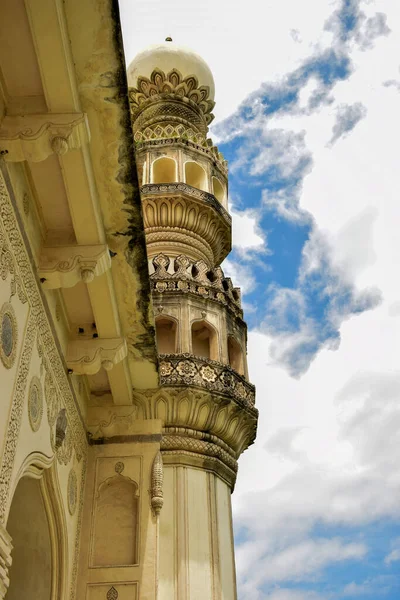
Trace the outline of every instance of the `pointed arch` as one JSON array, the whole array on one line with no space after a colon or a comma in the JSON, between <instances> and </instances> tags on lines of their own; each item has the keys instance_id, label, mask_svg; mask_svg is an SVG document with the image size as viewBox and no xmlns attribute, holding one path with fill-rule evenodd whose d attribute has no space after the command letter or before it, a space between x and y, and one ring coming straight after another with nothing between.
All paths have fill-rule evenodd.
<instances>
[{"instance_id":1,"label":"pointed arch","mask_svg":"<svg viewBox=\"0 0 400 600\"><path fill-rule=\"evenodd\" d=\"M196 356L202 357L213 360L219 360L218 343L218 336L216 330L211 324L204 320L193 321L191 328L191 332L192 354Z\"/></svg>"},{"instance_id":2,"label":"pointed arch","mask_svg":"<svg viewBox=\"0 0 400 600\"><path fill-rule=\"evenodd\" d=\"M226 206L225 195L225 190L223 185L220 181L219 179L214 176L212 178L212 192L215 197L224 207Z\"/></svg>"},{"instance_id":3,"label":"pointed arch","mask_svg":"<svg viewBox=\"0 0 400 600\"><path fill-rule=\"evenodd\" d=\"M159 354L173 354L177 352L178 325L176 320L168 316L158 316L155 321L156 335L156 339L157 349Z\"/></svg>"},{"instance_id":4,"label":"pointed arch","mask_svg":"<svg viewBox=\"0 0 400 600\"><path fill-rule=\"evenodd\" d=\"M244 375L244 361L243 352L241 346L237 340L232 336L228 336L228 353L229 363L232 368L241 375Z\"/></svg>"},{"instance_id":5,"label":"pointed arch","mask_svg":"<svg viewBox=\"0 0 400 600\"><path fill-rule=\"evenodd\" d=\"M57 476L56 463L45 455L35 452L26 458L20 470L14 491L7 523L7 530L13 540L12 563L9 574L10 584L7 594L7 600L18 600L22 598L40 598L44 600L64 600L67 595L67 565L68 549L67 545L68 535L62 499Z\"/></svg>"}]
</instances>

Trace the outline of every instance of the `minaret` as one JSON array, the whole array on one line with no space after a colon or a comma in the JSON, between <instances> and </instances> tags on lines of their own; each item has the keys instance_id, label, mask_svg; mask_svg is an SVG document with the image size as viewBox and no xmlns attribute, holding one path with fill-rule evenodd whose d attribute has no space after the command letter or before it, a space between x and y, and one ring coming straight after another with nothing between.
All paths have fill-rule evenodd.
<instances>
[{"instance_id":1,"label":"minaret","mask_svg":"<svg viewBox=\"0 0 400 600\"><path fill-rule=\"evenodd\" d=\"M161 419L163 428L161 450L164 475L162 509L156 498L154 507L158 522L158 600L232 600L236 598L236 587L230 495L234 488L239 455L255 440L257 419L254 387L249 383L246 359L246 328L241 307L240 292L223 273L220 265L231 249L231 218L228 212L228 176L227 163L207 135L214 105L214 79L204 60L189 49L176 46L168 37L165 43L150 47L137 56L128 68L129 93L150 271L160 369L160 389L143 403L141 417Z\"/></svg>"}]
</instances>

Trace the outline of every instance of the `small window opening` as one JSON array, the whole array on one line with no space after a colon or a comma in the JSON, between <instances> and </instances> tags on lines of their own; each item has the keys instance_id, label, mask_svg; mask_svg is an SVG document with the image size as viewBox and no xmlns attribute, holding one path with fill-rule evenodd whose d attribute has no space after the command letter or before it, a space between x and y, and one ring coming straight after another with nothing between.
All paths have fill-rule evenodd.
<instances>
[{"instance_id":1,"label":"small window opening","mask_svg":"<svg viewBox=\"0 0 400 600\"><path fill-rule=\"evenodd\" d=\"M203 321L193 323L192 328L192 353L196 356L207 358L213 360L218 360L217 339L217 335L214 329L210 325Z\"/></svg>"},{"instance_id":2,"label":"small window opening","mask_svg":"<svg viewBox=\"0 0 400 600\"><path fill-rule=\"evenodd\" d=\"M228 353L229 363L232 368L241 375L244 375L244 368L243 353L240 344L232 337L228 337Z\"/></svg>"},{"instance_id":3,"label":"small window opening","mask_svg":"<svg viewBox=\"0 0 400 600\"><path fill-rule=\"evenodd\" d=\"M152 165L152 183L171 183L176 182L176 163L174 159L166 157L162 157L154 161Z\"/></svg>"},{"instance_id":4,"label":"small window opening","mask_svg":"<svg viewBox=\"0 0 400 600\"><path fill-rule=\"evenodd\" d=\"M186 183L194 187L202 190L207 191L207 177L206 172L201 166L194 162L185 162L185 179Z\"/></svg>"},{"instance_id":5,"label":"small window opening","mask_svg":"<svg viewBox=\"0 0 400 600\"><path fill-rule=\"evenodd\" d=\"M169 354L176 353L177 326L175 321L171 319L165 318L160 318L156 320L156 337L157 349L159 354Z\"/></svg>"},{"instance_id":6,"label":"small window opening","mask_svg":"<svg viewBox=\"0 0 400 600\"><path fill-rule=\"evenodd\" d=\"M220 203L224 205L225 204L224 199L225 201L225 193L224 188L220 181L215 177L212 178L213 194L215 197Z\"/></svg>"}]
</instances>

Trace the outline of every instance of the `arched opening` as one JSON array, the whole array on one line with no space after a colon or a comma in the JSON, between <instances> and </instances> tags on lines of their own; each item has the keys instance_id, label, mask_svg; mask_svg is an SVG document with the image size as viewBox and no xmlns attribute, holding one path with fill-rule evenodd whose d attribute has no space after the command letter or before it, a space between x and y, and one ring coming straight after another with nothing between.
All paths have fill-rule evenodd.
<instances>
[{"instance_id":1,"label":"arched opening","mask_svg":"<svg viewBox=\"0 0 400 600\"><path fill-rule=\"evenodd\" d=\"M207 178L206 171L198 164L194 162L185 162L185 182L190 185L194 187L202 190L207 191Z\"/></svg>"},{"instance_id":2,"label":"arched opening","mask_svg":"<svg viewBox=\"0 0 400 600\"><path fill-rule=\"evenodd\" d=\"M172 319L165 317L161 317L156 320L156 337L157 349L159 354L167 354L176 353L176 346L177 328L176 321Z\"/></svg>"},{"instance_id":3,"label":"arched opening","mask_svg":"<svg viewBox=\"0 0 400 600\"><path fill-rule=\"evenodd\" d=\"M137 564L138 530L138 505L137 484L128 478L120 475L107 479L99 488L96 499L93 544L93 566L120 566Z\"/></svg>"},{"instance_id":4,"label":"arched opening","mask_svg":"<svg viewBox=\"0 0 400 600\"><path fill-rule=\"evenodd\" d=\"M212 326L204 321L197 321L192 324L191 336L192 340L192 354L196 356L207 358L213 360L218 360L218 341L216 332Z\"/></svg>"},{"instance_id":5,"label":"arched opening","mask_svg":"<svg viewBox=\"0 0 400 600\"><path fill-rule=\"evenodd\" d=\"M172 183L177 181L176 174L176 163L174 159L166 157L162 157L155 160L152 164L152 183Z\"/></svg>"},{"instance_id":6,"label":"arched opening","mask_svg":"<svg viewBox=\"0 0 400 600\"><path fill-rule=\"evenodd\" d=\"M229 335L228 340L228 353L229 363L232 368L241 375L244 375L244 368L243 353L240 345L236 339Z\"/></svg>"},{"instance_id":7,"label":"arched opening","mask_svg":"<svg viewBox=\"0 0 400 600\"><path fill-rule=\"evenodd\" d=\"M220 203L225 206L225 191L223 186L220 181L216 177L212 177L213 194Z\"/></svg>"},{"instance_id":8,"label":"arched opening","mask_svg":"<svg viewBox=\"0 0 400 600\"><path fill-rule=\"evenodd\" d=\"M52 589L52 570L54 573L54 566L52 562L52 546L48 519L42 493L40 480L28 477L22 477L15 491L7 524L7 531L11 535L13 547L12 556L12 563L9 574L10 578L10 586L6 596L8 600L18 600L22 598L44 600L52 600L53 596Z\"/></svg>"}]
</instances>

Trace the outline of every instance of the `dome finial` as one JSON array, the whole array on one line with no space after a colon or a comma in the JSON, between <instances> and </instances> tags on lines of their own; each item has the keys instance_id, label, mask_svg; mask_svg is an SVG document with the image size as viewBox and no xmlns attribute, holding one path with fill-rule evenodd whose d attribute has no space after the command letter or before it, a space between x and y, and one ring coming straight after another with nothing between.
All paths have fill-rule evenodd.
<instances>
[{"instance_id":1,"label":"dome finial","mask_svg":"<svg viewBox=\"0 0 400 600\"><path fill-rule=\"evenodd\" d=\"M172 40L173 42L172 37L169 37L169 36L165 38L165 41L168 42L172 42Z\"/></svg>"}]
</instances>

